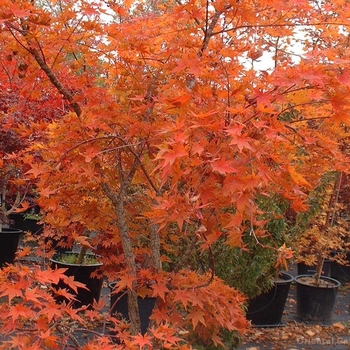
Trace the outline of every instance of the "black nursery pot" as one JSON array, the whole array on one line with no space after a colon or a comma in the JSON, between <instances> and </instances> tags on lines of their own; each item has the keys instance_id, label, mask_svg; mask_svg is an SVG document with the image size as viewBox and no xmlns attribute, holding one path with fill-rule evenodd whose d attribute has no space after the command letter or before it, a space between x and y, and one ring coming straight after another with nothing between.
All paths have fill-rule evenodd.
<instances>
[{"instance_id":1,"label":"black nursery pot","mask_svg":"<svg viewBox=\"0 0 350 350\"><path fill-rule=\"evenodd\" d=\"M331 277L334 279L338 280L338 281L346 283L346 282L350 282L350 252L347 253L347 258L346 258L348 265L342 265L334 261L332 263Z\"/></svg>"},{"instance_id":2,"label":"black nursery pot","mask_svg":"<svg viewBox=\"0 0 350 350\"><path fill-rule=\"evenodd\" d=\"M25 218L25 215L21 214L12 214L9 216L10 220L14 223L10 226L20 229L25 232L28 231L35 235L39 235L43 230L43 224L38 224L39 221L37 220Z\"/></svg>"},{"instance_id":3,"label":"black nursery pot","mask_svg":"<svg viewBox=\"0 0 350 350\"><path fill-rule=\"evenodd\" d=\"M23 231L19 229L13 228L2 228L2 231L0 233L0 267L1 267L7 263L9 264L13 262L15 258L15 256L18 246L19 239L21 234L23 234Z\"/></svg>"},{"instance_id":4,"label":"black nursery pot","mask_svg":"<svg viewBox=\"0 0 350 350\"><path fill-rule=\"evenodd\" d=\"M85 284L88 289L78 288L78 293L76 293L70 288L61 280L57 285L53 285L53 287L58 288L66 288L71 294L75 295L77 300L73 302L73 307L78 308L84 305L87 306L91 306L94 300L99 301L100 296L103 282L103 278L99 278L91 277L91 274L99 269L102 265L102 263L91 264L87 265L71 264L55 260L55 256L50 260L50 264L52 268L67 268L65 275L70 276L74 276L74 280L78 281ZM67 301L64 297L59 296L55 297L57 302Z\"/></svg>"},{"instance_id":5,"label":"black nursery pot","mask_svg":"<svg viewBox=\"0 0 350 350\"><path fill-rule=\"evenodd\" d=\"M111 314L120 314L123 319L129 321L128 308L128 297L126 292L112 293L113 289L117 282L113 282L108 285L111 291ZM143 297L138 297L138 304L141 323L141 333L145 334L149 325L149 319L153 311L155 304L157 298L149 297L141 298Z\"/></svg>"},{"instance_id":6,"label":"black nursery pot","mask_svg":"<svg viewBox=\"0 0 350 350\"><path fill-rule=\"evenodd\" d=\"M331 322L338 289L340 285L340 281L324 276L320 278L331 283L328 287L321 287L307 284L302 281L301 278L306 277L310 277L310 275L300 275L295 278L297 289L297 319L304 322L312 322L328 324Z\"/></svg>"},{"instance_id":7,"label":"black nursery pot","mask_svg":"<svg viewBox=\"0 0 350 350\"><path fill-rule=\"evenodd\" d=\"M304 275L309 274L307 275L315 274L316 272L316 266L309 266L303 263L298 263L297 266L297 274L300 275ZM324 263L323 268L322 275L327 277L331 277L331 273L332 263L330 260L325 260Z\"/></svg>"},{"instance_id":8,"label":"black nursery pot","mask_svg":"<svg viewBox=\"0 0 350 350\"><path fill-rule=\"evenodd\" d=\"M282 317L290 287L290 286L294 279L293 276L284 272L280 274L280 279L275 281L274 282L274 286L268 292L261 294L254 298L250 300L247 312L245 317L255 326L260 326L275 327L281 324Z\"/></svg>"}]
</instances>

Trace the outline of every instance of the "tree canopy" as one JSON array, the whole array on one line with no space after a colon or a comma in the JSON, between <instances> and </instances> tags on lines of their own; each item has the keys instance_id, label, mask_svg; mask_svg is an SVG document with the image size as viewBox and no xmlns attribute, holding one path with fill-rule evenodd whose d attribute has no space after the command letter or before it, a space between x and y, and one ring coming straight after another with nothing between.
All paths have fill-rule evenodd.
<instances>
[{"instance_id":1,"label":"tree canopy","mask_svg":"<svg viewBox=\"0 0 350 350\"><path fill-rule=\"evenodd\" d=\"M242 236L253 235L257 240L269 234L257 203L257 197L273 198L276 194L289 202L292 212L306 211L309 192L318 185L322 174L332 170L347 171L349 166L347 147L350 102L349 31L350 4L346 1L207 0L169 1L48 1L0 0L0 29L2 94L16 94L35 107L28 107L34 115L15 123L18 137L30 134L35 130L43 133L31 143L22 159L29 169L25 175L36 182L39 203L46 215L45 219L59 234L71 231L71 239L85 243L84 230L102 232L92 244L123 253L123 273L118 275L113 267L121 263L118 254L106 256L106 266L111 265L111 277L135 276L142 258L149 255L154 274L168 266L186 266L186 249L177 249L178 242L190 248L192 243L203 252L220 239L231 247L244 248ZM221 309L222 323L211 333L203 330L204 336L219 344L218 327L241 331L246 326L238 310L236 325ZM210 323L197 309L185 319L196 329L198 325L205 327ZM161 299L166 290L172 300L180 298L166 287L153 291ZM185 308L188 302L197 303L189 296L179 300ZM21 102L11 105L11 113L20 112ZM173 280L175 286L183 276L176 275ZM9 115L9 110L2 108L2 118ZM268 60L266 69L262 69L261 60ZM215 325L215 309L209 318ZM220 300L220 287L213 282ZM170 273L179 273L181 267L175 267ZM185 284L195 280L190 273ZM169 279L161 274L157 281Z\"/></svg>"}]
</instances>

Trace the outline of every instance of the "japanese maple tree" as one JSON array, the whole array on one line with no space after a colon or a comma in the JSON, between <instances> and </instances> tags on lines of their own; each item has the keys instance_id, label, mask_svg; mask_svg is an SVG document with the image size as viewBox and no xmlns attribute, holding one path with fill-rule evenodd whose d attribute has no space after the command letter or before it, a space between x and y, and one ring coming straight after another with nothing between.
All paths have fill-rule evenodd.
<instances>
[{"instance_id":1,"label":"japanese maple tree","mask_svg":"<svg viewBox=\"0 0 350 350\"><path fill-rule=\"evenodd\" d=\"M0 182L1 194L0 221L5 224L9 223L9 214L19 210L23 210L34 205L35 189L35 181L24 174L31 168L25 153L31 144L44 136L44 131L48 123L58 119L64 114L62 98L58 93L43 89L39 77L33 81L33 77L27 78L29 66L15 49L11 52L5 50L0 53L0 121L1 128L0 135ZM0 46L2 51L5 42L1 42ZM41 157L37 152L34 157Z\"/></svg>"},{"instance_id":2,"label":"japanese maple tree","mask_svg":"<svg viewBox=\"0 0 350 350\"><path fill-rule=\"evenodd\" d=\"M56 232L76 241L85 230L99 233L91 243L105 260L105 272L110 279L119 279L119 289L128 285L130 333L136 335L140 328L137 300L142 274L146 274L151 288L150 295L158 298L158 307L153 316L156 326L166 321L177 329L188 328L216 344L221 344L220 330L243 331L247 325L242 308L243 297L214 276L214 271L189 271L187 262L192 249L207 250L220 238L231 247L243 247L242 236L248 233L257 239L267 233L255 200L259 196L271 196L277 194L290 201L291 208L297 212L305 210L307 195L319 182L321 175L329 170L347 171L349 162L340 145L348 138L350 72L348 68L348 21L350 5L342 1L196 1L141 2L125 1L33 2L1 0L0 20L4 54L16 52L26 65L26 79L39 99L41 89L33 83L39 79L46 88L50 87L62 96L69 110L61 119L48 125L45 141L32 144L29 152L41 155L33 158L28 175L36 179L45 220ZM177 338L163 336L164 329L151 328L153 337L145 336L124 340L125 344L141 348L160 343L180 347ZM273 68L264 70L255 69L258 60L270 56ZM300 52L293 52L293 46L300 46ZM282 248L279 252L282 258L285 252Z\"/></svg>"}]
</instances>

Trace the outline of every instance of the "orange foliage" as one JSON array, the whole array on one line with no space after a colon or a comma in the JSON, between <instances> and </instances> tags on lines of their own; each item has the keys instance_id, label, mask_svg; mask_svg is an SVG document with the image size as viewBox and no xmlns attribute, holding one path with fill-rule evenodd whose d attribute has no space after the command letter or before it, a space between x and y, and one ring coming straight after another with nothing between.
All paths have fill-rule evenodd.
<instances>
[{"instance_id":1,"label":"orange foliage","mask_svg":"<svg viewBox=\"0 0 350 350\"><path fill-rule=\"evenodd\" d=\"M205 251L222 236L230 246L241 246L243 234L251 227L259 227L259 213L255 200L258 194L278 194L289 200L296 211L306 210L307 193L318 184L321 174L334 169L347 172L350 162L342 146L349 136L347 126L349 122L348 23L350 6L342 1L313 5L307 0L291 1L256 0L203 2L198 0L157 2L70 1L35 3L22 0L0 0L0 39L2 74L8 77L8 87L13 86L14 76L20 80L19 96L30 90L35 101L51 90L62 96L61 113L41 122L21 123L16 132L30 138L28 128L39 133L40 137L31 139L24 157L26 178L35 181L48 232L96 247L105 264L104 273L111 279L124 275L121 283L136 291L139 269L149 269L153 274L153 293L161 304L155 314L156 324L146 336L137 335L137 327L128 332L115 320L115 327L128 348L147 348L152 342L179 349L187 346L189 340L166 328L168 324L217 344L222 342L220 331L224 329L241 332L247 327L242 308L245 299L236 291L204 273L187 271L181 243L192 241ZM49 322L66 313L61 307L37 303L42 291L24 295L20 285L1 291L3 297L28 299L40 309L47 308ZM30 308L1 306L2 320L11 320L2 329L8 332L30 314ZM37 283L51 283L61 272L38 272ZM54 345L55 337L43 328L38 341ZM257 65L266 56L272 56L272 68L258 69ZM163 274L161 263L170 262L181 265ZM278 263L284 263L290 252L282 246ZM87 242L85 231L94 231L98 235ZM106 350L111 346L106 338L100 338ZM169 306L176 301L183 313ZM302 46L301 52L291 53L294 46ZM85 349L98 348L92 341ZM5 59L14 65L6 69ZM8 342L15 346L18 338ZM37 317L45 317L42 310ZM10 114L6 109L1 116Z\"/></svg>"}]
</instances>

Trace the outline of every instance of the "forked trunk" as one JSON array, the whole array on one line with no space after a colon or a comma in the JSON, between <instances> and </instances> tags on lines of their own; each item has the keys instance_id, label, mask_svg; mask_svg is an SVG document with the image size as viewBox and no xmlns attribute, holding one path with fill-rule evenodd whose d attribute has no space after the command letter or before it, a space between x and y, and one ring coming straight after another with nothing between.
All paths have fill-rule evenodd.
<instances>
[{"instance_id":1,"label":"forked trunk","mask_svg":"<svg viewBox=\"0 0 350 350\"><path fill-rule=\"evenodd\" d=\"M84 263L84 259L86 255L88 248L89 247L83 246L82 246L79 253L77 263L81 265Z\"/></svg>"},{"instance_id":2,"label":"forked trunk","mask_svg":"<svg viewBox=\"0 0 350 350\"><path fill-rule=\"evenodd\" d=\"M132 275L135 279L132 285L132 290L128 290L128 310L130 322L130 330L132 334L137 335L141 330L141 325L138 306L137 283L136 262L135 255L133 251L132 244L127 223L124 202L124 194L122 190L120 192L117 196L107 184L103 184L102 187L103 191L112 202L114 206L115 212L117 216L117 227L118 227L125 259L125 262L128 273Z\"/></svg>"}]
</instances>

